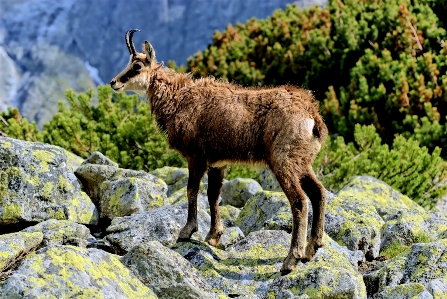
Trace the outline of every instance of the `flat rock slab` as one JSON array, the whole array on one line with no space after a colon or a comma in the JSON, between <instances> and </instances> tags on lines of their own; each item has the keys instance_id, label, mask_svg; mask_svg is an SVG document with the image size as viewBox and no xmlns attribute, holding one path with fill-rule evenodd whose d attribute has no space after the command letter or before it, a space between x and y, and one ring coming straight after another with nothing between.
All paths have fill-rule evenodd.
<instances>
[{"instance_id":1,"label":"flat rock slab","mask_svg":"<svg viewBox=\"0 0 447 299\"><path fill-rule=\"evenodd\" d=\"M36 249L43 240L43 234L40 232L29 233L25 232L19 232L15 233L0 235L0 272L14 264L16 260L30 252Z\"/></svg>"},{"instance_id":2,"label":"flat rock slab","mask_svg":"<svg viewBox=\"0 0 447 299\"><path fill-rule=\"evenodd\" d=\"M281 276L279 271L283 261L288 252L290 244L290 235L283 231L275 230L262 230L250 234L245 238L224 251L211 247L204 243L196 241L192 242L178 243L171 248L176 251L192 263L197 270L203 275L214 290L229 297L246 298L302 298L339 298L366 298L366 290L360 275L344 255L331 247L334 242L326 236L324 240L328 246L318 250L315 259L305 264L299 263L296 270L285 276Z\"/></svg>"},{"instance_id":3,"label":"flat rock slab","mask_svg":"<svg viewBox=\"0 0 447 299\"><path fill-rule=\"evenodd\" d=\"M70 220L78 223L95 225L98 221L98 212L95 206L88 196L83 192L77 179L69 167L66 151L59 147L36 142L29 142L8 138L0 137L0 225L19 224L29 222L41 222L49 219Z\"/></svg>"},{"instance_id":4,"label":"flat rock slab","mask_svg":"<svg viewBox=\"0 0 447 299\"><path fill-rule=\"evenodd\" d=\"M113 299L144 298L158 298L151 290L141 282L113 255L97 249L86 249L77 247L56 245L44 248L34 254L27 256L20 267L3 283L3 297L8 298L107 298Z\"/></svg>"},{"instance_id":5,"label":"flat rock slab","mask_svg":"<svg viewBox=\"0 0 447 299\"><path fill-rule=\"evenodd\" d=\"M43 235L43 241L39 247L44 247L52 245L72 245L82 247L87 247L87 239L93 238L90 234L90 230L86 226L66 220L61 220L51 219L22 230L22 232L32 233L33 232L41 232Z\"/></svg>"},{"instance_id":6,"label":"flat rock slab","mask_svg":"<svg viewBox=\"0 0 447 299\"><path fill-rule=\"evenodd\" d=\"M133 247L151 241L158 241L165 246L170 246L175 243L182 227L185 225L187 217L187 203L183 203L175 206L165 206L148 211L124 217L113 219L111 224L107 229L107 240L114 246L118 253L127 253ZM210 224L210 217L203 209L198 209L198 232L194 233L192 238L200 240L204 240L209 230Z\"/></svg>"},{"instance_id":7,"label":"flat rock slab","mask_svg":"<svg viewBox=\"0 0 447 299\"><path fill-rule=\"evenodd\" d=\"M189 262L176 252L164 246L157 241L151 241L133 248L121 259L121 262L131 270L139 279L142 282L156 293L159 298L170 299L176 299L217 298L217 295L212 291L210 286L203 277Z\"/></svg>"}]
</instances>

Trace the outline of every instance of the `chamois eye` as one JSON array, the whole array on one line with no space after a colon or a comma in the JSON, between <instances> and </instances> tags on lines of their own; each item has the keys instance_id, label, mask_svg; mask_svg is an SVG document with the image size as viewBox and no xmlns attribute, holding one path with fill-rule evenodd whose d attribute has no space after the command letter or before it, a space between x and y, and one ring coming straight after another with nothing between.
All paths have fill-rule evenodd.
<instances>
[{"instance_id":1,"label":"chamois eye","mask_svg":"<svg viewBox=\"0 0 447 299\"><path fill-rule=\"evenodd\" d=\"M142 66L141 65L137 63L138 64L134 64L133 66L133 70L135 71L137 71L141 70Z\"/></svg>"}]
</instances>

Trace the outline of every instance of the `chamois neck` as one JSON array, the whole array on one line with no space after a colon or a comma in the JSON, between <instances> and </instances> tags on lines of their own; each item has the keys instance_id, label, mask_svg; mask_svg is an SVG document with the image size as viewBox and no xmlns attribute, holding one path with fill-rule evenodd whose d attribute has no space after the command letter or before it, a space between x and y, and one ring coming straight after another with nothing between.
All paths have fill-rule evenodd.
<instances>
[{"instance_id":1,"label":"chamois neck","mask_svg":"<svg viewBox=\"0 0 447 299\"><path fill-rule=\"evenodd\" d=\"M156 116L156 120L163 130L167 130L167 122L174 116L181 99L175 96L179 90L193 82L190 74L177 73L173 70L168 68L161 68L154 72L150 79L149 86L147 90L147 98L148 102L151 106L152 113Z\"/></svg>"}]
</instances>

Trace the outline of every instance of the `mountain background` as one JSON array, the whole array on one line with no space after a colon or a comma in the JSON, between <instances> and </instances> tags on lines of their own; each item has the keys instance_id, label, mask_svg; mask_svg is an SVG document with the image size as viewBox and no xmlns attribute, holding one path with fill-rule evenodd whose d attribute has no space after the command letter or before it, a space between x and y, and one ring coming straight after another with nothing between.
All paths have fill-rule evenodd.
<instances>
[{"instance_id":1,"label":"mountain background","mask_svg":"<svg viewBox=\"0 0 447 299\"><path fill-rule=\"evenodd\" d=\"M185 64L188 58L211 43L214 30L222 31L230 24L243 23L252 17L265 18L278 8L284 8L288 4L293 3L300 7L307 7L314 4L325 5L327 0L303 0L299 1L283 0L140 0L117 1L96 0L0 0L0 110L5 110L8 106L17 107L23 116L35 121L40 127L57 112L59 100L64 99L65 91L70 88L81 93L96 85L107 83L128 63L128 53L124 40L125 31L136 28L143 32L135 34L134 39L137 50L146 38L154 45L158 61L174 60L178 64Z\"/></svg>"}]
</instances>

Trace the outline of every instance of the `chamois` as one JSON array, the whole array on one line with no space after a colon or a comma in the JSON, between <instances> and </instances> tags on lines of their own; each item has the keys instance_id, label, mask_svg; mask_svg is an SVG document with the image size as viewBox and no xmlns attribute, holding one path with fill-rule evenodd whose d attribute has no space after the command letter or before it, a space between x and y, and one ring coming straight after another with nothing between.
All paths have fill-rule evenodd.
<instances>
[{"instance_id":1,"label":"chamois","mask_svg":"<svg viewBox=\"0 0 447 299\"><path fill-rule=\"evenodd\" d=\"M224 229L221 223L218 200L223 181L226 164L243 163L268 166L272 170L289 200L293 217L293 225L290 250L282 265L281 272L287 273L295 269L299 260L307 261L313 258L317 249L323 246L325 195L325 189L317 179L312 169L312 163L327 135L327 128L320 115L318 106L311 92L304 89L288 85L269 88L246 88L210 77L193 80L191 74L178 73L156 62L154 49L147 40L143 45L143 53L137 53L132 40L133 35L137 30L128 30L126 34L126 43L131 56L126 68L111 81L110 85L116 92L133 91L141 95L145 95L158 124L167 134L170 147L181 153L188 161L189 177L187 186L188 210L187 222L179 234L178 241L187 241L198 228L197 219L197 197L201 178L208 170L208 188L207 192L211 217L211 228L205 240L215 247L219 242ZM309 196L313 209L313 218L310 236L306 246L308 206L305 194Z\"/></svg>"}]
</instances>

